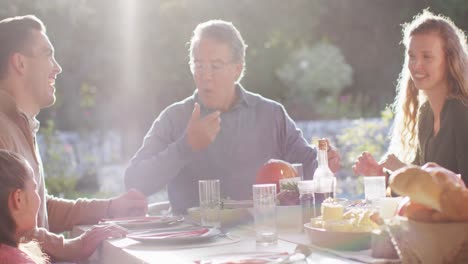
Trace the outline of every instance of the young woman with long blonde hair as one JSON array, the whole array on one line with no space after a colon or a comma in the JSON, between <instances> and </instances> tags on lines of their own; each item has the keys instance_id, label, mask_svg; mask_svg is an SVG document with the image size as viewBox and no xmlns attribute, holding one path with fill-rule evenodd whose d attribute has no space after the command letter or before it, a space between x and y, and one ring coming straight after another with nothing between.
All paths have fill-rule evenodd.
<instances>
[{"instance_id":1,"label":"young woman with long blonde hair","mask_svg":"<svg viewBox=\"0 0 468 264\"><path fill-rule=\"evenodd\" d=\"M436 15L425 9L410 22L403 26L403 43L406 49L404 65L398 81L396 98L394 104L395 119L392 131L389 153L380 164L376 162L372 155L366 152L359 157L354 167L355 173L361 175L383 175L383 168L392 171L410 163L421 165L427 162L435 162L444 167L461 175L464 182L468 183L468 106L468 53L466 35L448 18L440 15Z\"/></svg>"}]
</instances>

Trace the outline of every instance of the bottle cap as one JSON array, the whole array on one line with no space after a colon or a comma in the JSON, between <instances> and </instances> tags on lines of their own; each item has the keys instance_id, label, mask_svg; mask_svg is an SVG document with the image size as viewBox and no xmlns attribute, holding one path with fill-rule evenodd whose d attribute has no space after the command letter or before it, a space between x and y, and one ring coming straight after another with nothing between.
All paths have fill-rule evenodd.
<instances>
[{"instance_id":1,"label":"bottle cap","mask_svg":"<svg viewBox=\"0 0 468 264\"><path fill-rule=\"evenodd\" d=\"M323 150L328 151L328 145L326 139L319 139L318 142L318 146L319 150Z\"/></svg>"}]
</instances>

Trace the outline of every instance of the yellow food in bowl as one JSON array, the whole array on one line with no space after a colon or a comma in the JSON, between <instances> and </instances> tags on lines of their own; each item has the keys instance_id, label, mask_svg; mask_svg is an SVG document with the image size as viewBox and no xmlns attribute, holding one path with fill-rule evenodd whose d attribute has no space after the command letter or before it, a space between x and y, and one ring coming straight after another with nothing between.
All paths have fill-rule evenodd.
<instances>
[{"instance_id":1,"label":"yellow food in bowl","mask_svg":"<svg viewBox=\"0 0 468 264\"><path fill-rule=\"evenodd\" d=\"M334 221L343 219L344 208L343 205L335 203L323 203L321 208L322 212L322 217L324 221Z\"/></svg>"},{"instance_id":2,"label":"yellow food in bowl","mask_svg":"<svg viewBox=\"0 0 468 264\"><path fill-rule=\"evenodd\" d=\"M371 220L371 217L374 212L368 209L353 209L345 213L341 213L341 218L340 215L340 210L335 207L323 207L325 215L315 218L311 219L311 227L321 228L325 229L329 231L346 232L369 232L375 229L378 229L378 225Z\"/></svg>"},{"instance_id":3,"label":"yellow food in bowl","mask_svg":"<svg viewBox=\"0 0 468 264\"><path fill-rule=\"evenodd\" d=\"M341 220L335 221L337 220L333 221L324 221L323 224L323 228L329 231L344 232L352 232L354 231L354 227L352 222L348 220Z\"/></svg>"}]
</instances>

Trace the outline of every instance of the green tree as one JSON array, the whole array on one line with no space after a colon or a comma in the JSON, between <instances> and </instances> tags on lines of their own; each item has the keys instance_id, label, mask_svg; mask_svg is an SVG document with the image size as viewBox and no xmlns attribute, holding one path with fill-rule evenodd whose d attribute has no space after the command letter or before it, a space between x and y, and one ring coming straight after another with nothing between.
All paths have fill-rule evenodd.
<instances>
[{"instance_id":1,"label":"green tree","mask_svg":"<svg viewBox=\"0 0 468 264\"><path fill-rule=\"evenodd\" d=\"M328 104L338 106L339 96L344 88L352 84L352 68L346 61L339 48L329 43L323 42L319 42L310 48L304 47L293 52L286 63L281 66L276 72L279 78L289 89L287 105L296 104L301 108L305 109L322 117L334 118L341 117L333 114L337 113L336 109L329 110Z\"/></svg>"}]
</instances>

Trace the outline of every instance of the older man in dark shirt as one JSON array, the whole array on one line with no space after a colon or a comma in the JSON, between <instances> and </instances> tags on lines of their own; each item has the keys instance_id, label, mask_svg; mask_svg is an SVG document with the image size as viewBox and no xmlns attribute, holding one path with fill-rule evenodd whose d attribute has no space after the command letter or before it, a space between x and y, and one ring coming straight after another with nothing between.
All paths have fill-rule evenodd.
<instances>
[{"instance_id":1,"label":"older man in dark shirt","mask_svg":"<svg viewBox=\"0 0 468 264\"><path fill-rule=\"evenodd\" d=\"M304 167L304 178L311 179L317 165L317 150L306 142L302 134L281 104L245 90L239 83L245 68L245 54L246 46L239 32L231 23L218 20L213 20L198 25L194 31L190 44L190 65L197 89L193 95L166 108L154 122L146 136L142 146L135 155L126 171L125 182L127 188L136 188L149 195L168 185L169 198L174 212L183 213L187 208L198 205L198 181L204 179L221 179L221 197L235 199L250 199L256 173L265 162L272 158L285 160L292 163L302 163ZM329 163L332 170L336 171L339 167L339 155L334 149L329 154Z\"/></svg>"}]
</instances>

